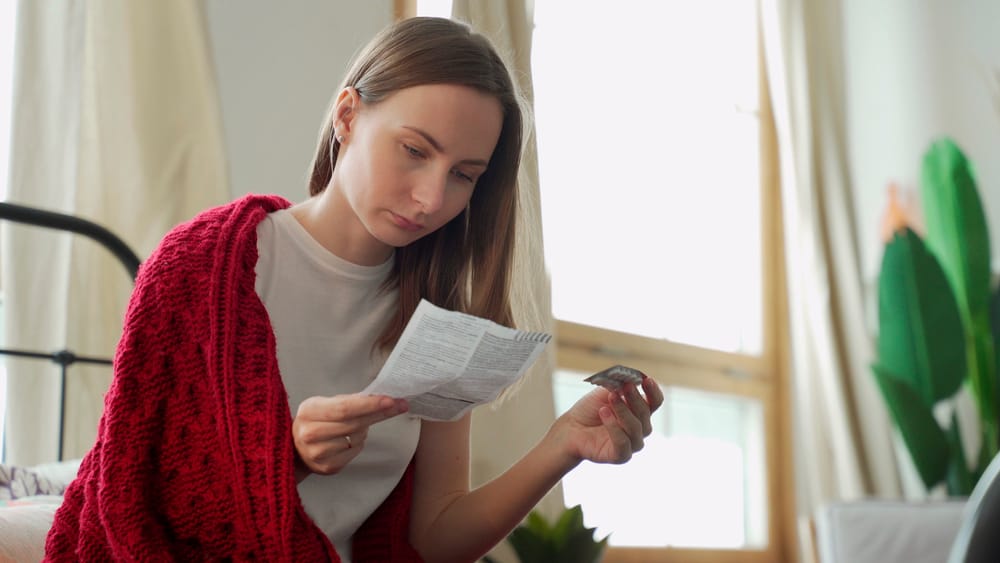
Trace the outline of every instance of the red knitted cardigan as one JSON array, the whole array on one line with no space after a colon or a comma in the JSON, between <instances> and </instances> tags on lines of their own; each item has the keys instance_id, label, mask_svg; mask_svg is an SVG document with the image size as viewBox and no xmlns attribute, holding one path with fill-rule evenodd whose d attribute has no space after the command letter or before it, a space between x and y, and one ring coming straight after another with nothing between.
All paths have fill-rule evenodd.
<instances>
[{"instance_id":1,"label":"red knitted cardigan","mask_svg":"<svg viewBox=\"0 0 1000 563\"><path fill-rule=\"evenodd\" d=\"M113 382L107 394L95 444L82 461L77 479L69 486L46 542L46 561L170 561L243 560L304 562L340 560L330 541L305 513L296 489L290 409L278 369L274 336L264 307L255 292L256 227L268 212L291 205L280 197L251 195L205 212L172 230L141 268L127 311L124 330L115 357ZM407 541L413 477L412 462L398 486L354 535L353 561L421 561Z\"/></svg>"}]
</instances>

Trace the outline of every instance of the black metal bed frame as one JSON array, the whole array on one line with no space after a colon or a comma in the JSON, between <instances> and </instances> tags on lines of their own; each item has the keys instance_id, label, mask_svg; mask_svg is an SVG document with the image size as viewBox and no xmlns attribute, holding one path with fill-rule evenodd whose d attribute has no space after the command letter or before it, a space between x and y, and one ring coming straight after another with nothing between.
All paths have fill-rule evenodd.
<instances>
[{"instance_id":1,"label":"black metal bed frame","mask_svg":"<svg viewBox=\"0 0 1000 563\"><path fill-rule=\"evenodd\" d=\"M80 234L97 242L110 251L124 266L134 281L141 261L126 243L106 228L96 223L74 216L6 202L0 202L0 220L7 220L24 224ZM50 360L60 366L60 403L58 449L58 459L63 460L63 444L66 403L66 382L67 368L74 363L112 365L111 359L78 355L67 349L50 352L8 349L0 348L0 355Z\"/></svg>"}]
</instances>

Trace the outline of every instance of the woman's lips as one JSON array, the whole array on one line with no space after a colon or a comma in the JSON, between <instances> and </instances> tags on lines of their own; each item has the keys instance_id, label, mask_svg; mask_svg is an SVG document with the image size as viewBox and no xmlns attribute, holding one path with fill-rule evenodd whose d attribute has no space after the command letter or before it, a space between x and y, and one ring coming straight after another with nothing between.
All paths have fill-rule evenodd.
<instances>
[{"instance_id":1,"label":"woman's lips","mask_svg":"<svg viewBox=\"0 0 1000 563\"><path fill-rule=\"evenodd\" d=\"M396 225L401 228L408 231L414 232L423 229L423 225L410 220L402 216L395 213L390 212L393 220Z\"/></svg>"}]
</instances>

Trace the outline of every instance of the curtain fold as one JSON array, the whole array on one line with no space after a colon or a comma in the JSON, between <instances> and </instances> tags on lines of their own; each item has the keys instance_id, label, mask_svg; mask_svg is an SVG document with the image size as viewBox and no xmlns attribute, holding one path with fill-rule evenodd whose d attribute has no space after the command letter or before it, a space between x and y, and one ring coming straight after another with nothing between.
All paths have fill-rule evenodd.
<instances>
[{"instance_id":1,"label":"curtain fold","mask_svg":"<svg viewBox=\"0 0 1000 563\"><path fill-rule=\"evenodd\" d=\"M470 0L454 0L452 18L466 22L490 39L506 62L523 97L526 114L526 142L519 178L519 212L512 289L512 302L515 321L519 327L553 333L555 326L551 311L551 289L544 260L537 155L532 115L531 45L533 28L533 3L529 0L509 0L485 2ZM481 408L474 411L472 431L472 477L474 486L484 483L499 475L526 453L545 433L555 419L552 379L555 364L553 343L523 378L521 383L493 408ZM539 503L538 509L549 517L563 510L561 488L557 487Z\"/></svg>"},{"instance_id":2,"label":"curtain fold","mask_svg":"<svg viewBox=\"0 0 1000 563\"><path fill-rule=\"evenodd\" d=\"M824 501L856 499L868 495L896 497L901 491L891 422L869 369L874 347L866 319L866 307L846 140L842 18L840 1L814 2L807 0L763 0L761 5L766 70L771 89L780 158L792 359L791 389L798 512L800 520L808 519Z\"/></svg>"},{"instance_id":3,"label":"curtain fold","mask_svg":"<svg viewBox=\"0 0 1000 563\"><path fill-rule=\"evenodd\" d=\"M71 9L22 0L18 12L31 31L19 33L12 141L10 200L78 215L108 227L144 258L171 227L193 216L197 211L229 200L220 111L202 1L138 2L123 0L94 0L70 3ZM4 231L3 273L8 299L5 309L8 342L44 349L64 346L78 354L111 357L133 282L111 254L88 239L48 234L46 239L11 228ZM7 444L9 462L37 463L56 459L58 429L51 425L58 417L59 380L52 366L32 366L30 370L51 372L44 376L22 372L20 365L9 364ZM112 370L75 364L68 369L64 458L81 457L92 445ZM57 255L51 252L53 235L60 241ZM34 290L26 297L18 290L26 286Z\"/></svg>"},{"instance_id":4,"label":"curtain fold","mask_svg":"<svg viewBox=\"0 0 1000 563\"><path fill-rule=\"evenodd\" d=\"M79 135L84 5L78 1L64 6L46 2L22 1L18 4L11 120L11 143L7 200L65 213L73 209L67 186L76 185L77 139ZM71 237L39 229L27 228L0 221L2 287L4 291L4 347L48 352L58 350L66 341L66 285ZM58 449L59 373L54 364L41 361L4 357L7 372L5 442L5 460L17 463L32 464L54 460Z\"/></svg>"}]
</instances>

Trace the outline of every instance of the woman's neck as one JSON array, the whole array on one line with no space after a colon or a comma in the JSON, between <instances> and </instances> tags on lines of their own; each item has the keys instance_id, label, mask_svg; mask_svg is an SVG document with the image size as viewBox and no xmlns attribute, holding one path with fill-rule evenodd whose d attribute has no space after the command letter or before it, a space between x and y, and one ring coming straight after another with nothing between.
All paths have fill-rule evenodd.
<instances>
[{"instance_id":1,"label":"woman's neck","mask_svg":"<svg viewBox=\"0 0 1000 563\"><path fill-rule=\"evenodd\" d=\"M352 263L364 266L376 266L382 264L392 256L393 249L373 237L357 216L347 201L330 186L321 193L291 208L292 215L317 242L333 254Z\"/></svg>"}]
</instances>

